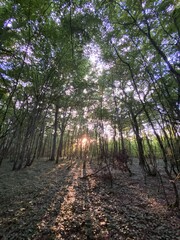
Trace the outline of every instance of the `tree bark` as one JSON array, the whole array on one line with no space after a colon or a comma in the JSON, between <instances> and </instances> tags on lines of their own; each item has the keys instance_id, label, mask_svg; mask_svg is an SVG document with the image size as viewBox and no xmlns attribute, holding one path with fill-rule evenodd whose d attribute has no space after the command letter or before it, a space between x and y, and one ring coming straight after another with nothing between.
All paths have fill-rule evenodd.
<instances>
[{"instance_id":1,"label":"tree bark","mask_svg":"<svg viewBox=\"0 0 180 240\"><path fill-rule=\"evenodd\" d=\"M56 150L57 135L58 123L58 117L59 107L57 104L55 107L55 112L54 127L54 132L53 137L52 150L50 160L53 161L55 160Z\"/></svg>"}]
</instances>

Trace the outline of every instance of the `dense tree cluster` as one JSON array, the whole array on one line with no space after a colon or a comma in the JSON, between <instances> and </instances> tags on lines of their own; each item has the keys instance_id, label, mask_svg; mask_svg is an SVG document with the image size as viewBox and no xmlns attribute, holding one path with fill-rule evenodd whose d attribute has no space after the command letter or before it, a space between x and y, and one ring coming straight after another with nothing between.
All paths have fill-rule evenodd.
<instances>
[{"instance_id":1,"label":"dense tree cluster","mask_svg":"<svg viewBox=\"0 0 180 240\"><path fill-rule=\"evenodd\" d=\"M121 157L126 153L134 157L138 156L140 163L146 173L156 175L156 158L163 158L166 172L171 181L179 175L180 169L179 127L180 93L180 64L179 60L180 44L180 4L174 0L158 1L129 0L117 1L112 0L96 1L16 0L12 1L7 0L0 3L0 145L0 164L8 159L12 165L12 170L17 170L32 164L35 159L45 157L57 163L62 158L88 157L92 160L96 159L100 162L113 162ZM178 199L178 194L175 181L172 182Z\"/></svg>"}]
</instances>

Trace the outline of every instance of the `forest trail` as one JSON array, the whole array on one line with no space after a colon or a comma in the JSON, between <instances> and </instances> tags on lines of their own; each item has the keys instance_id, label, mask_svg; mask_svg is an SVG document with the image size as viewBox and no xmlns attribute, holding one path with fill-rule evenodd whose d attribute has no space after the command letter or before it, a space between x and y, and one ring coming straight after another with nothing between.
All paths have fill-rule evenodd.
<instances>
[{"instance_id":1,"label":"forest trail","mask_svg":"<svg viewBox=\"0 0 180 240\"><path fill-rule=\"evenodd\" d=\"M91 175L95 170L90 163L82 164L82 162L73 162L71 166L67 163L62 163L56 166L53 162L41 160L36 162L33 166L18 172L13 172L5 166L0 169L0 239L5 240L27 240L47 240L60 239L64 240L79 239L83 240L88 239L106 240L135 239L146 240L163 239L180 240L180 221L178 213L172 211L166 208L161 189L158 189L155 178L148 178L148 182L145 186L143 179L143 175L137 163L133 163L131 167L134 173L133 177L129 177L127 173L118 172L114 173L114 183L112 189L109 180L105 178L101 172L95 175Z\"/></svg>"}]
</instances>

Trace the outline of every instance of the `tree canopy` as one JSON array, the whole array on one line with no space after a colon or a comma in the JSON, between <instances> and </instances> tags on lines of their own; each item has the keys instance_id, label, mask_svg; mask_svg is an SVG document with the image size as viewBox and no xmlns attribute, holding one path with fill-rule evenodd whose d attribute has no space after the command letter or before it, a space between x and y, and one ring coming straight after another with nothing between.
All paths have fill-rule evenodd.
<instances>
[{"instance_id":1,"label":"tree canopy","mask_svg":"<svg viewBox=\"0 0 180 240\"><path fill-rule=\"evenodd\" d=\"M79 137L88 134L97 141L101 155L105 150L103 146L105 140L114 143L114 152L118 141L121 149L128 149L129 143L135 142L140 162L144 164L145 155L153 149L147 150L147 139L151 140L151 145L157 146L159 156L163 157L166 163L169 151L175 162L179 161L179 126L180 86L180 65L179 61L180 41L180 6L178 1L143 1L139 0L109 1L79 1L19 0L13 1L7 0L0 3L0 108L0 142L1 162L8 157L13 163L13 170L18 169L32 164L35 159L41 156L47 157L58 162L59 158L68 154L72 155ZM131 148L131 155L135 154Z\"/></svg>"}]
</instances>

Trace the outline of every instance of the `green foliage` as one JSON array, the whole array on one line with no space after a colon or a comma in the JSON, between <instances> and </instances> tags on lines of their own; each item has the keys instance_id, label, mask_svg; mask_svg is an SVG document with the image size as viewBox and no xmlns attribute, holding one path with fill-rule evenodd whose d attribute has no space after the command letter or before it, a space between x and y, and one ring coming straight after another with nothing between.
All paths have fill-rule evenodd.
<instances>
[{"instance_id":1,"label":"green foliage","mask_svg":"<svg viewBox=\"0 0 180 240\"><path fill-rule=\"evenodd\" d=\"M135 122L137 122L140 137L146 124L156 133L164 136L167 123L172 125L173 131L171 137L176 138L178 114L179 65L178 61L179 39L179 5L172 0L162 1L150 1L144 2L132 0L119 1L94 1L93 3L85 1L55 1L17 0L12 2L7 0L0 4L0 34L1 38L0 53L1 58L0 63L0 109L1 129L0 136L4 136L9 130L9 136L1 142L10 142L12 131L17 125L21 130L21 139L16 135L21 145L26 135L32 132L30 127L33 121L37 121L36 125L40 134L43 121L45 132L50 136L53 128L54 106L58 106L60 110L65 109L73 112L74 116L69 128L73 129L72 124L78 124L79 119L84 122L84 129L88 127L88 121L101 122L101 124L110 124L112 128L116 128L124 134L135 132ZM85 50L88 44L94 46L94 54L99 54L97 63L100 67L93 65L85 55ZM137 155L137 148L135 140L131 142L133 155ZM153 144L160 156L157 139ZM130 146L130 140L125 139L125 145ZM147 154L147 144L144 140L144 150ZM37 136L32 134L32 140ZM101 68L106 69L102 73ZM161 144L165 147L165 141ZM62 118L58 117L60 123Z\"/></svg>"}]
</instances>

